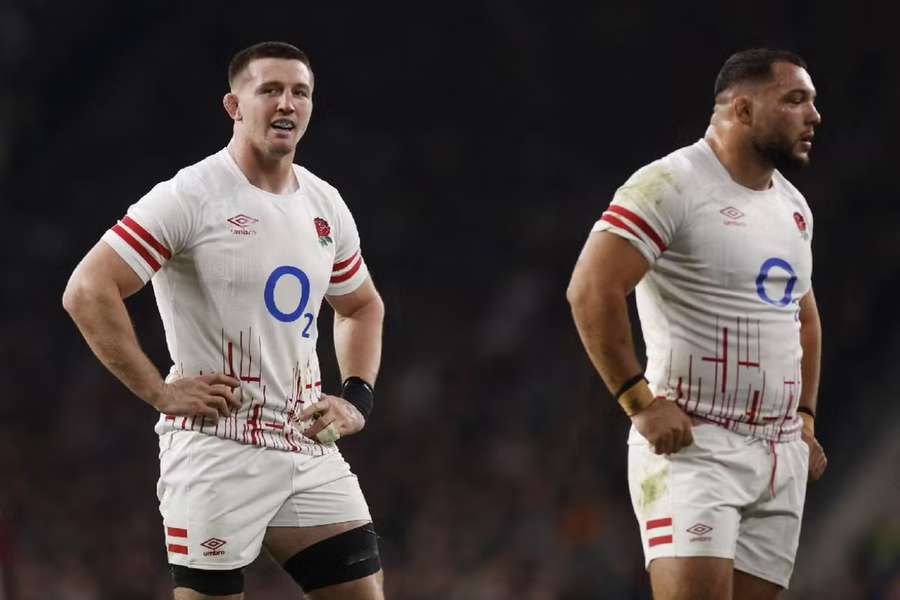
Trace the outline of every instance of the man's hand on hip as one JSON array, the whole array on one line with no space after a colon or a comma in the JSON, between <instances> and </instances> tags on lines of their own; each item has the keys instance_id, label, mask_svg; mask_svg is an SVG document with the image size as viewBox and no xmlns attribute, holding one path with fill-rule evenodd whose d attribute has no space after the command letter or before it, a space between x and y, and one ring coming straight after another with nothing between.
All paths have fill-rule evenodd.
<instances>
[{"instance_id":1,"label":"man's hand on hip","mask_svg":"<svg viewBox=\"0 0 900 600\"><path fill-rule=\"evenodd\" d=\"M659 398L630 419L639 433L647 439L656 454L672 454L693 443L692 422L689 416L675 403L661 398Z\"/></svg>"},{"instance_id":2,"label":"man's hand on hip","mask_svg":"<svg viewBox=\"0 0 900 600\"><path fill-rule=\"evenodd\" d=\"M309 438L324 443L332 442L342 437L356 433L363 429L366 420L357 408L341 397L323 394L319 400L308 407L300 414L300 421L315 418L314 422L303 434Z\"/></svg>"},{"instance_id":3,"label":"man's hand on hip","mask_svg":"<svg viewBox=\"0 0 900 600\"><path fill-rule=\"evenodd\" d=\"M150 403L162 414L177 416L200 416L216 421L221 417L227 418L241 407L241 403L234 395L233 390L241 385L238 379L222 374L208 374L195 377L185 378L164 384L159 394Z\"/></svg>"}]
</instances>

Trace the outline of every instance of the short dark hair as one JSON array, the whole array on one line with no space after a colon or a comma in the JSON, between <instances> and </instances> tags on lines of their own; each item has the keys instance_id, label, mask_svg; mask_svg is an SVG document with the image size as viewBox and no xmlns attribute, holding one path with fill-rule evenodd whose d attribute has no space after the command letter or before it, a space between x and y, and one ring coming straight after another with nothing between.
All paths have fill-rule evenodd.
<instances>
[{"instance_id":1,"label":"short dark hair","mask_svg":"<svg viewBox=\"0 0 900 600\"><path fill-rule=\"evenodd\" d=\"M761 82L770 80L773 76L772 65L779 62L787 62L807 70L807 64L800 56L790 51L764 48L755 48L741 51L731 55L722 66L716 78L714 89L714 98L735 84L745 81Z\"/></svg>"},{"instance_id":2,"label":"short dark hair","mask_svg":"<svg viewBox=\"0 0 900 600\"><path fill-rule=\"evenodd\" d=\"M265 58L277 58L301 61L309 70L312 76L312 71L309 59L305 53L295 46L284 42L268 41L255 44L236 53L230 61L228 69L228 82L231 87L239 74L244 71L253 60Z\"/></svg>"}]
</instances>

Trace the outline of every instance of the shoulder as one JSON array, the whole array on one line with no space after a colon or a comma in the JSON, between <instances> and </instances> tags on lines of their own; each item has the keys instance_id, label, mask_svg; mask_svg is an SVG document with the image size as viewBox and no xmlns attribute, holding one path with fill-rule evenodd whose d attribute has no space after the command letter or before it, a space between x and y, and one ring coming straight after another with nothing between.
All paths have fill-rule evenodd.
<instances>
[{"instance_id":1,"label":"shoulder","mask_svg":"<svg viewBox=\"0 0 900 600\"><path fill-rule=\"evenodd\" d=\"M341 197L336 187L320 177L314 174L308 169L300 165L295 164L294 169L301 187L308 193L332 199Z\"/></svg>"},{"instance_id":2,"label":"shoulder","mask_svg":"<svg viewBox=\"0 0 900 600\"><path fill-rule=\"evenodd\" d=\"M803 194L782 174L776 170L773 176L776 182L776 185L780 186L786 196L792 201L805 207L808 205Z\"/></svg>"},{"instance_id":3,"label":"shoulder","mask_svg":"<svg viewBox=\"0 0 900 600\"><path fill-rule=\"evenodd\" d=\"M638 169L617 192L617 196L622 196L638 203L653 202L658 204L666 200L672 200L685 196L685 192L697 185L704 167L702 154L695 145L680 148Z\"/></svg>"},{"instance_id":4,"label":"shoulder","mask_svg":"<svg viewBox=\"0 0 900 600\"><path fill-rule=\"evenodd\" d=\"M222 150L180 170L172 180L172 190L184 199L204 200L225 195L232 191L240 185L241 179L235 171L237 167L233 165L226 149Z\"/></svg>"}]
</instances>

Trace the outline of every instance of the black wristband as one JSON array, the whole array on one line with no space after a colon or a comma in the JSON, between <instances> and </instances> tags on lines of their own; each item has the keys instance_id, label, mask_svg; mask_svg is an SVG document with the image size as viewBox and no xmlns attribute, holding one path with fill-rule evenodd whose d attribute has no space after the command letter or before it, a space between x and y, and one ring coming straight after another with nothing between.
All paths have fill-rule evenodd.
<instances>
[{"instance_id":1,"label":"black wristband","mask_svg":"<svg viewBox=\"0 0 900 600\"><path fill-rule=\"evenodd\" d=\"M364 380L355 376L350 376L343 383L341 397L358 409L367 421L374 405L374 391L372 386Z\"/></svg>"},{"instance_id":2,"label":"black wristband","mask_svg":"<svg viewBox=\"0 0 900 600\"><path fill-rule=\"evenodd\" d=\"M814 419L817 418L815 414L812 410L807 407L803 406L798 406L797 411L799 413L805 413L809 415Z\"/></svg>"},{"instance_id":3,"label":"black wristband","mask_svg":"<svg viewBox=\"0 0 900 600\"><path fill-rule=\"evenodd\" d=\"M644 378L643 372L639 373L626 381L614 395L614 399L617 400L628 390Z\"/></svg>"}]
</instances>

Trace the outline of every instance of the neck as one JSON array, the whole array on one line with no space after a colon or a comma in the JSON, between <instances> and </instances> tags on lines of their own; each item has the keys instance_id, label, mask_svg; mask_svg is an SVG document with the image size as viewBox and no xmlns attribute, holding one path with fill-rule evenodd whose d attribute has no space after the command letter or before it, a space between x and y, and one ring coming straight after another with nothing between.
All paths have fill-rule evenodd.
<instances>
[{"instance_id":1,"label":"neck","mask_svg":"<svg viewBox=\"0 0 900 600\"><path fill-rule=\"evenodd\" d=\"M297 190L298 186L292 167L294 152L283 156L274 158L264 154L247 142L241 143L235 137L229 144L227 149L244 175L253 186L274 194L288 194Z\"/></svg>"},{"instance_id":2,"label":"neck","mask_svg":"<svg viewBox=\"0 0 900 600\"><path fill-rule=\"evenodd\" d=\"M749 139L741 135L732 128L727 128L711 124L705 135L705 139L733 181L745 187L759 191L768 190L772 185L772 178L774 171L774 166L755 149Z\"/></svg>"}]
</instances>

